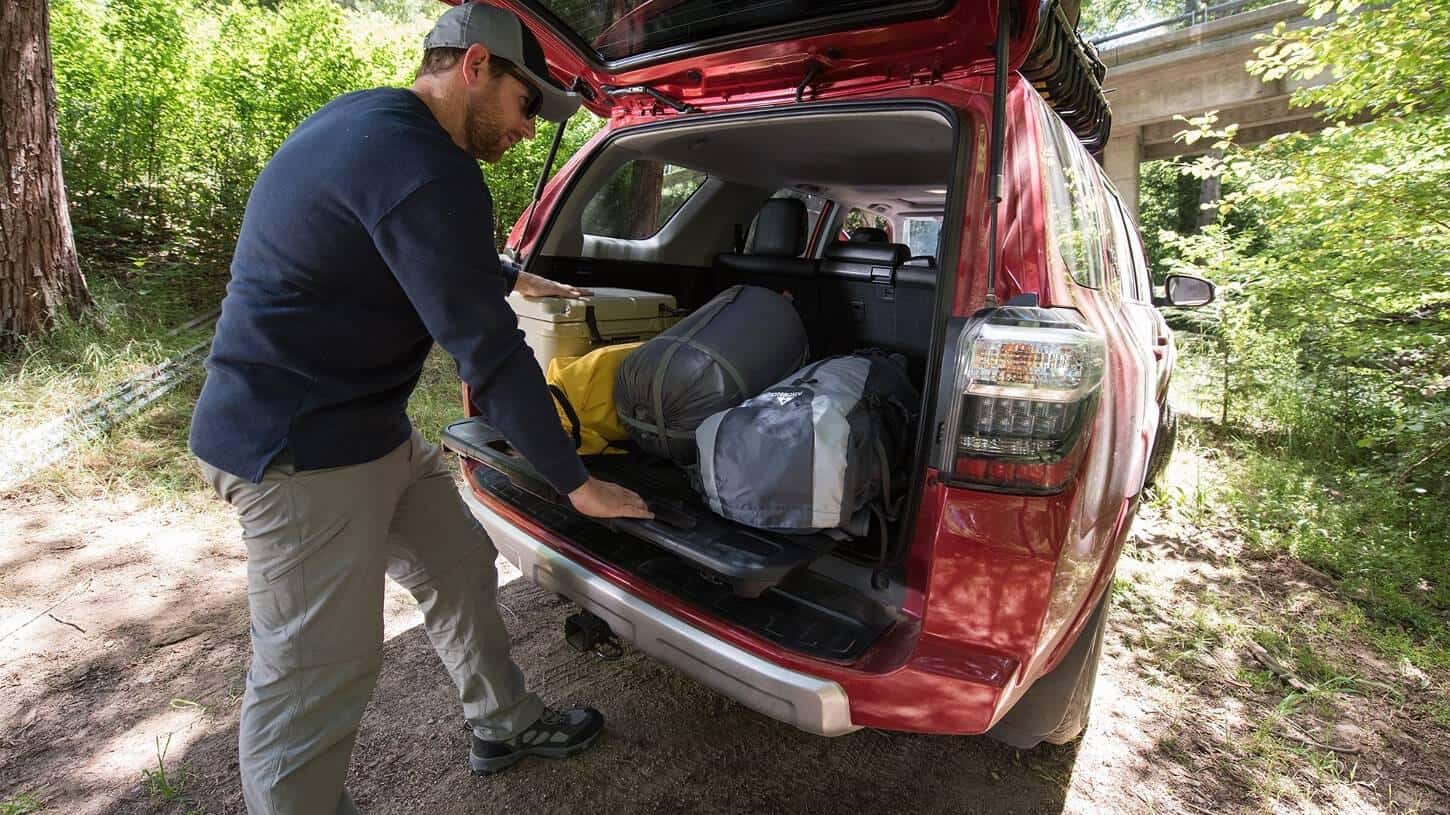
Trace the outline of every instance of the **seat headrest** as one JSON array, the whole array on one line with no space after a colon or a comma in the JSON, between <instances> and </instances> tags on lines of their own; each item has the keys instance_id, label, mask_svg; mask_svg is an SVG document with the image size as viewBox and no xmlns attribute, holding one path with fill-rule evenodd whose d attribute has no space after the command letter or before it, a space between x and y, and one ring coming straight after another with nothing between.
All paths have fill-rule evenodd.
<instances>
[{"instance_id":1,"label":"seat headrest","mask_svg":"<svg viewBox=\"0 0 1450 815\"><path fill-rule=\"evenodd\" d=\"M874 227L859 227L849 231L848 235L851 242L877 243L889 243L889 237L885 229Z\"/></svg>"},{"instance_id":2,"label":"seat headrest","mask_svg":"<svg viewBox=\"0 0 1450 815\"><path fill-rule=\"evenodd\" d=\"M903 264L910 257L910 250L906 245L890 243L868 243L852 241L836 241L827 247L824 256L825 260L862 263L884 264L894 266Z\"/></svg>"},{"instance_id":3,"label":"seat headrest","mask_svg":"<svg viewBox=\"0 0 1450 815\"><path fill-rule=\"evenodd\" d=\"M801 200L793 198L772 198L767 201L757 216L752 254L780 257L798 257L805 249L808 218L806 207Z\"/></svg>"}]
</instances>

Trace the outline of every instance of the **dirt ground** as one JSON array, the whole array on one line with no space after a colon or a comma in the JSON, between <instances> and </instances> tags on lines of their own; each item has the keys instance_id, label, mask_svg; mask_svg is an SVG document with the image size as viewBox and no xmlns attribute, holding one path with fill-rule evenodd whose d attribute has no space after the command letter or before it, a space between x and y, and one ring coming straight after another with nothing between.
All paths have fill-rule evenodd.
<instances>
[{"instance_id":1,"label":"dirt ground","mask_svg":"<svg viewBox=\"0 0 1450 815\"><path fill-rule=\"evenodd\" d=\"M1336 643L1336 658L1363 669L1343 681L1307 680L1269 654L1260 662L1244 631L1330 617L1337 603L1320 576L1288 559L1243 561L1230 529L1194 526L1163 506L1143 509L1121 566L1091 725L1081 744L1020 752L983 738L926 737L864 730L835 740L810 736L751 712L634 651L611 663L568 650L560 631L569 606L503 567L501 596L517 659L535 689L552 703L587 702L604 711L610 728L595 750L565 763L530 759L498 777L474 778L465 769L466 736L451 684L431 650L407 594L389 587L384 668L356 747L347 785L367 813L582 812L1039 813L1450 812L1450 735L1423 711L1446 699L1447 679L1391 662L1357 642ZM64 498L21 489L0 496L0 803L28 793L60 813L241 813L235 753L238 704L248 651L243 549L232 519L221 507L163 510L127 495ZM173 796L152 780L160 759Z\"/></svg>"}]
</instances>

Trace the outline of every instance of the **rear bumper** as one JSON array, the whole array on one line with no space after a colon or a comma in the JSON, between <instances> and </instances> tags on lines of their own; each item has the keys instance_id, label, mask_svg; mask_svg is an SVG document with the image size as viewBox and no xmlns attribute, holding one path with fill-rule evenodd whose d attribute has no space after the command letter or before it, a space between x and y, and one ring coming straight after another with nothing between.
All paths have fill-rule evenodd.
<instances>
[{"instance_id":1,"label":"rear bumper","mask_svg":"<svg viewBox=\"0 0 1450 815\"><path fill-rule=\"evenodd\" d=\"M687 624L667 612L591 572L535 538L469 495L468 504L501 553L518 567L526 578L546 589L562 594L608 622L615 634L651 656L673 666L703 684L763 714L820 736L838 736L860 728L851 721L849 698L839 683L776 666Z\"/></svg>"}]
</instances>

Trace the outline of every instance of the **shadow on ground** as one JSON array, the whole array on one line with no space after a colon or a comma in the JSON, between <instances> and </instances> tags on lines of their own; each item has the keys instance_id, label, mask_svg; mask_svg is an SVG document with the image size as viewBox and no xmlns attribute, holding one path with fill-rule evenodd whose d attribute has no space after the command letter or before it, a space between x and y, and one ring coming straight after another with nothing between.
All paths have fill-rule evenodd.
<instances>
[{"instance_id":1,"label":"shadow on ground","mask_svg":"<svg viewBox=\"0 0 1450 815\"><path fill-rule=\"evenodd\" d=\"M614 663L575 653L562 643L562 621L573 607L521 580L504 587L499 595L515 638L515 656L534 687L551 702L588 702L604 711L610 728L591 752L564 762L531 759L500 775L484 779L470 775L463 766L466 739L454 693L421 628L411 629L386 644L383 671L355 751L348 786L359 806L368 813L572 812L994 812L1045 813L1061 811L1075 758L1075 748L1051 748L1029 756L985 739L914 736L864 731L833 740L811 736L750 711L634 651ZM236 722L234 714L192 745L179 762L197 768L190 791L195 806L212 815L240 812L235 763ZM120 812L152 812L145 806L133 806Z\"/></svg>"}]
</instances>

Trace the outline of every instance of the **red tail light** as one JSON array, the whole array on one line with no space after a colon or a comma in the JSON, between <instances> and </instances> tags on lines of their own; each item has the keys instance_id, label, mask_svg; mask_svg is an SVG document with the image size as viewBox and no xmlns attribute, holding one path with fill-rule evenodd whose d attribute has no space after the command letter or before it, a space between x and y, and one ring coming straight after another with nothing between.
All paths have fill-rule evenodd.
<instances>
[{"instance_id":1,"label":"red tail light","mask_svg":"<svg viewBox=\"0 0 1450 815\"><path fill-rule=\"evenodd\" d=\"M1010 305L978 316L962 332L957 343L955 375L945 426L954 435L942 447L945 455L940 467L950 480L1006 490L1028 492L1055 492L1067 485L1082 461L1102 382L1106 351L1102 337L1090 330L1073 310Z\"/></svg>"}]
</instances>

